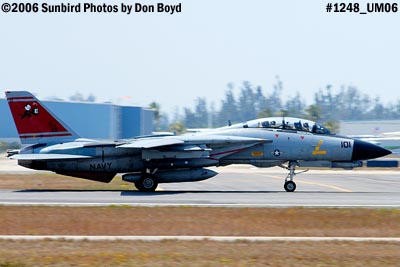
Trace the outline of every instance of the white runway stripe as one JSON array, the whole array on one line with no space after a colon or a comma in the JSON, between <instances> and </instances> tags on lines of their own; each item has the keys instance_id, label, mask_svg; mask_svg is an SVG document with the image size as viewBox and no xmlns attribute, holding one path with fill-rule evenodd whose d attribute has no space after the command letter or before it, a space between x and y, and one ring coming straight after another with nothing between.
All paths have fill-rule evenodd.
<instances>
[{"instance_id":1,"label":"white runway stripe","mask_svg":"<svg viewBox=\"0 0 400 267\"><path fill-rule=\"evenodd\" d=\"M46 240L63 240L82 241L86 240L91 241L112 241L116 240L135 241L161 241L168 240L191 241L208 240L222 242L249 241L254 242L266 242L275 241L292 242L323 241L328 242L326 241L369 242L400 242L400 238L374 237L281 237L259 236L82 236L60 235L0 235L0 240L25 240L29 241Z\"/></svg>"},{"instance_id":2,"label":"white runway stripe","mask_svg":"<svg viewBox=\"0 0 400 267\"><path fill-rule=\"evenodd\" d=\"M388 209L396 208L400 208L400 205L394 204L362 204L358 205L346 204L309 204L287 203L265 204L250 203L246 204L234 203L209 203L205 204L193 203L155 203L123 202L101 202L97 203L91 202L44 202L6 201L0 201L0 206L44 206L77 207L96 207L119 206L146 207L209 207L252 208L287 208L291 207L314 208L390 208Z\"/></svg>"}]
</instances>

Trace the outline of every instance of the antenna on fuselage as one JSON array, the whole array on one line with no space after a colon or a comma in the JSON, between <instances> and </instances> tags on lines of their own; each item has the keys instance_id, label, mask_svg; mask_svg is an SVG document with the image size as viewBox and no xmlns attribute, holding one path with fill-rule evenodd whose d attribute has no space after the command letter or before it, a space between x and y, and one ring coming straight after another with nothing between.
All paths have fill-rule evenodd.
<instances>
[{"instance_id":1,"label":"antenna on fuselage","mask_svg":"<svg viewBox=\"0 0 400 267\"><path fill-rule=\"evenodd\" d=\"M233 125L231 124L231 120L228 120L228 126L229 126Z\"/></svg>"}]
</instances>

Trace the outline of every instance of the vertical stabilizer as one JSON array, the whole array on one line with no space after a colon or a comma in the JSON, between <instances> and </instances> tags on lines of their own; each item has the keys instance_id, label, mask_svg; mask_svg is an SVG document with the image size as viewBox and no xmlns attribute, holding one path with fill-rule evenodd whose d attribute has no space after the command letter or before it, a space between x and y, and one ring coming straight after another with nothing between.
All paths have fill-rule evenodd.
<instances>
[{"instance_id":1,"label":"vertical stabilizer","mask_svg":"<svg viewBox=\"0 0 400 267\"><path fill-rule=\"evenodd\" d=\"M47 143L56 143L75 140L78 136L75 132L42 105L38 99L29 92L25 91L6 91L6 97L22 144Z\"/></svg>"}]
</instances>

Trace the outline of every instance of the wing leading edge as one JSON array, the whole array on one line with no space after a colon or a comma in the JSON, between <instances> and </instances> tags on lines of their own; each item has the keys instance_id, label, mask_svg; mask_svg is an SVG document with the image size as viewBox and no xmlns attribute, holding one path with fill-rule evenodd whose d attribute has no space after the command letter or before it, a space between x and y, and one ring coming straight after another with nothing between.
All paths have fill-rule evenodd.
<instances>
[{"instance_id":1,"label":"wing leading edge","mask_svg":"<svg viewBox=\"0 0 400 267\"><path fill-rule=\"evenodd\" d=\"M270 143L273 141L263 139L232 136L205 135L203 136L181 136L182 139L178 138L147 138L135 140L125 144L117 145L113 144L116 148L140 150L142 151L142 159L151 160L175 158L175 159L182 158L192 159L199 158L209 158L218 159L237 152L249 147L262 143ZM93 156L70 154L48 153L40 153L38 154L17 154L10 157L11 159L24 160L66 160L87 159L94 158ZM96 146L102 146L102 144L96 144Z\"/></svg>"},{"instance_id":2,"label":"wing leading edge","mask_svg":"<svg viewBox=\"0 0 400 267\"><path fill-rule=\"evenodd\" d=\"M271 143L272 140L245 137L213 135L189 135L170 138L146 138L133 141L129 143L117 146L118 148L129 149L142 149L142 159L148 160L167 159L182 159L211 158L215 160L235 153L252 146L262 143Z\"/></svg>"},{"instance_id":3,"label":"wing leading edge","mask_svg":"<svg viewBox=\"0 0 400 267\"><path fill-rule=\"evenodd\" d=\"M171 138L145 138L131 141L131 142L116 146L119 148L146 149L158 147L166 147L176 145L204 145L211 146L218 145L220 146L236 144L249 144L268 143L272 143L273 140L256 138L235 136L211 135L194 135L190 136L182 136Z\"/></svg>"}]
</instances>

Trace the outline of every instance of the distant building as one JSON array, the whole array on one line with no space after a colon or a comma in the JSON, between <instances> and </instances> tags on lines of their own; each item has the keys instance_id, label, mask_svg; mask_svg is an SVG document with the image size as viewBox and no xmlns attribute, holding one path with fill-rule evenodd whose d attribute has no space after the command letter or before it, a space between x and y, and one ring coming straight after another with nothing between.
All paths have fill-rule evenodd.
<instances>
[{"instance_id":1,"label":"distant building","mask_svg":"<svg viewBox=\"0 0 400 267\"><path fill-rule=\"evenodd\" d=\"M41 101L47 108L68 125L79 135L85 138L110 140L127 139L142 135L147 135L153 132L154 111L146 108L134 106L121 106L108 103L95 103L75 102L53 101ZM9 108L8 104L6 99L0 99L0 140L18 140L18 135Z\"/></svg>"},{"instance_id":2,"label":"distant building","mask_svg":"<svg viewBox=\"0 0 400 267\"><path fill-rule=\"evenodd\" d=\"M340 129L339 133L345 135L378 135L383 133L392 132L400 132L400 120L354 120L350 121L340 121Z\"/></svg>"}]
</instances>

